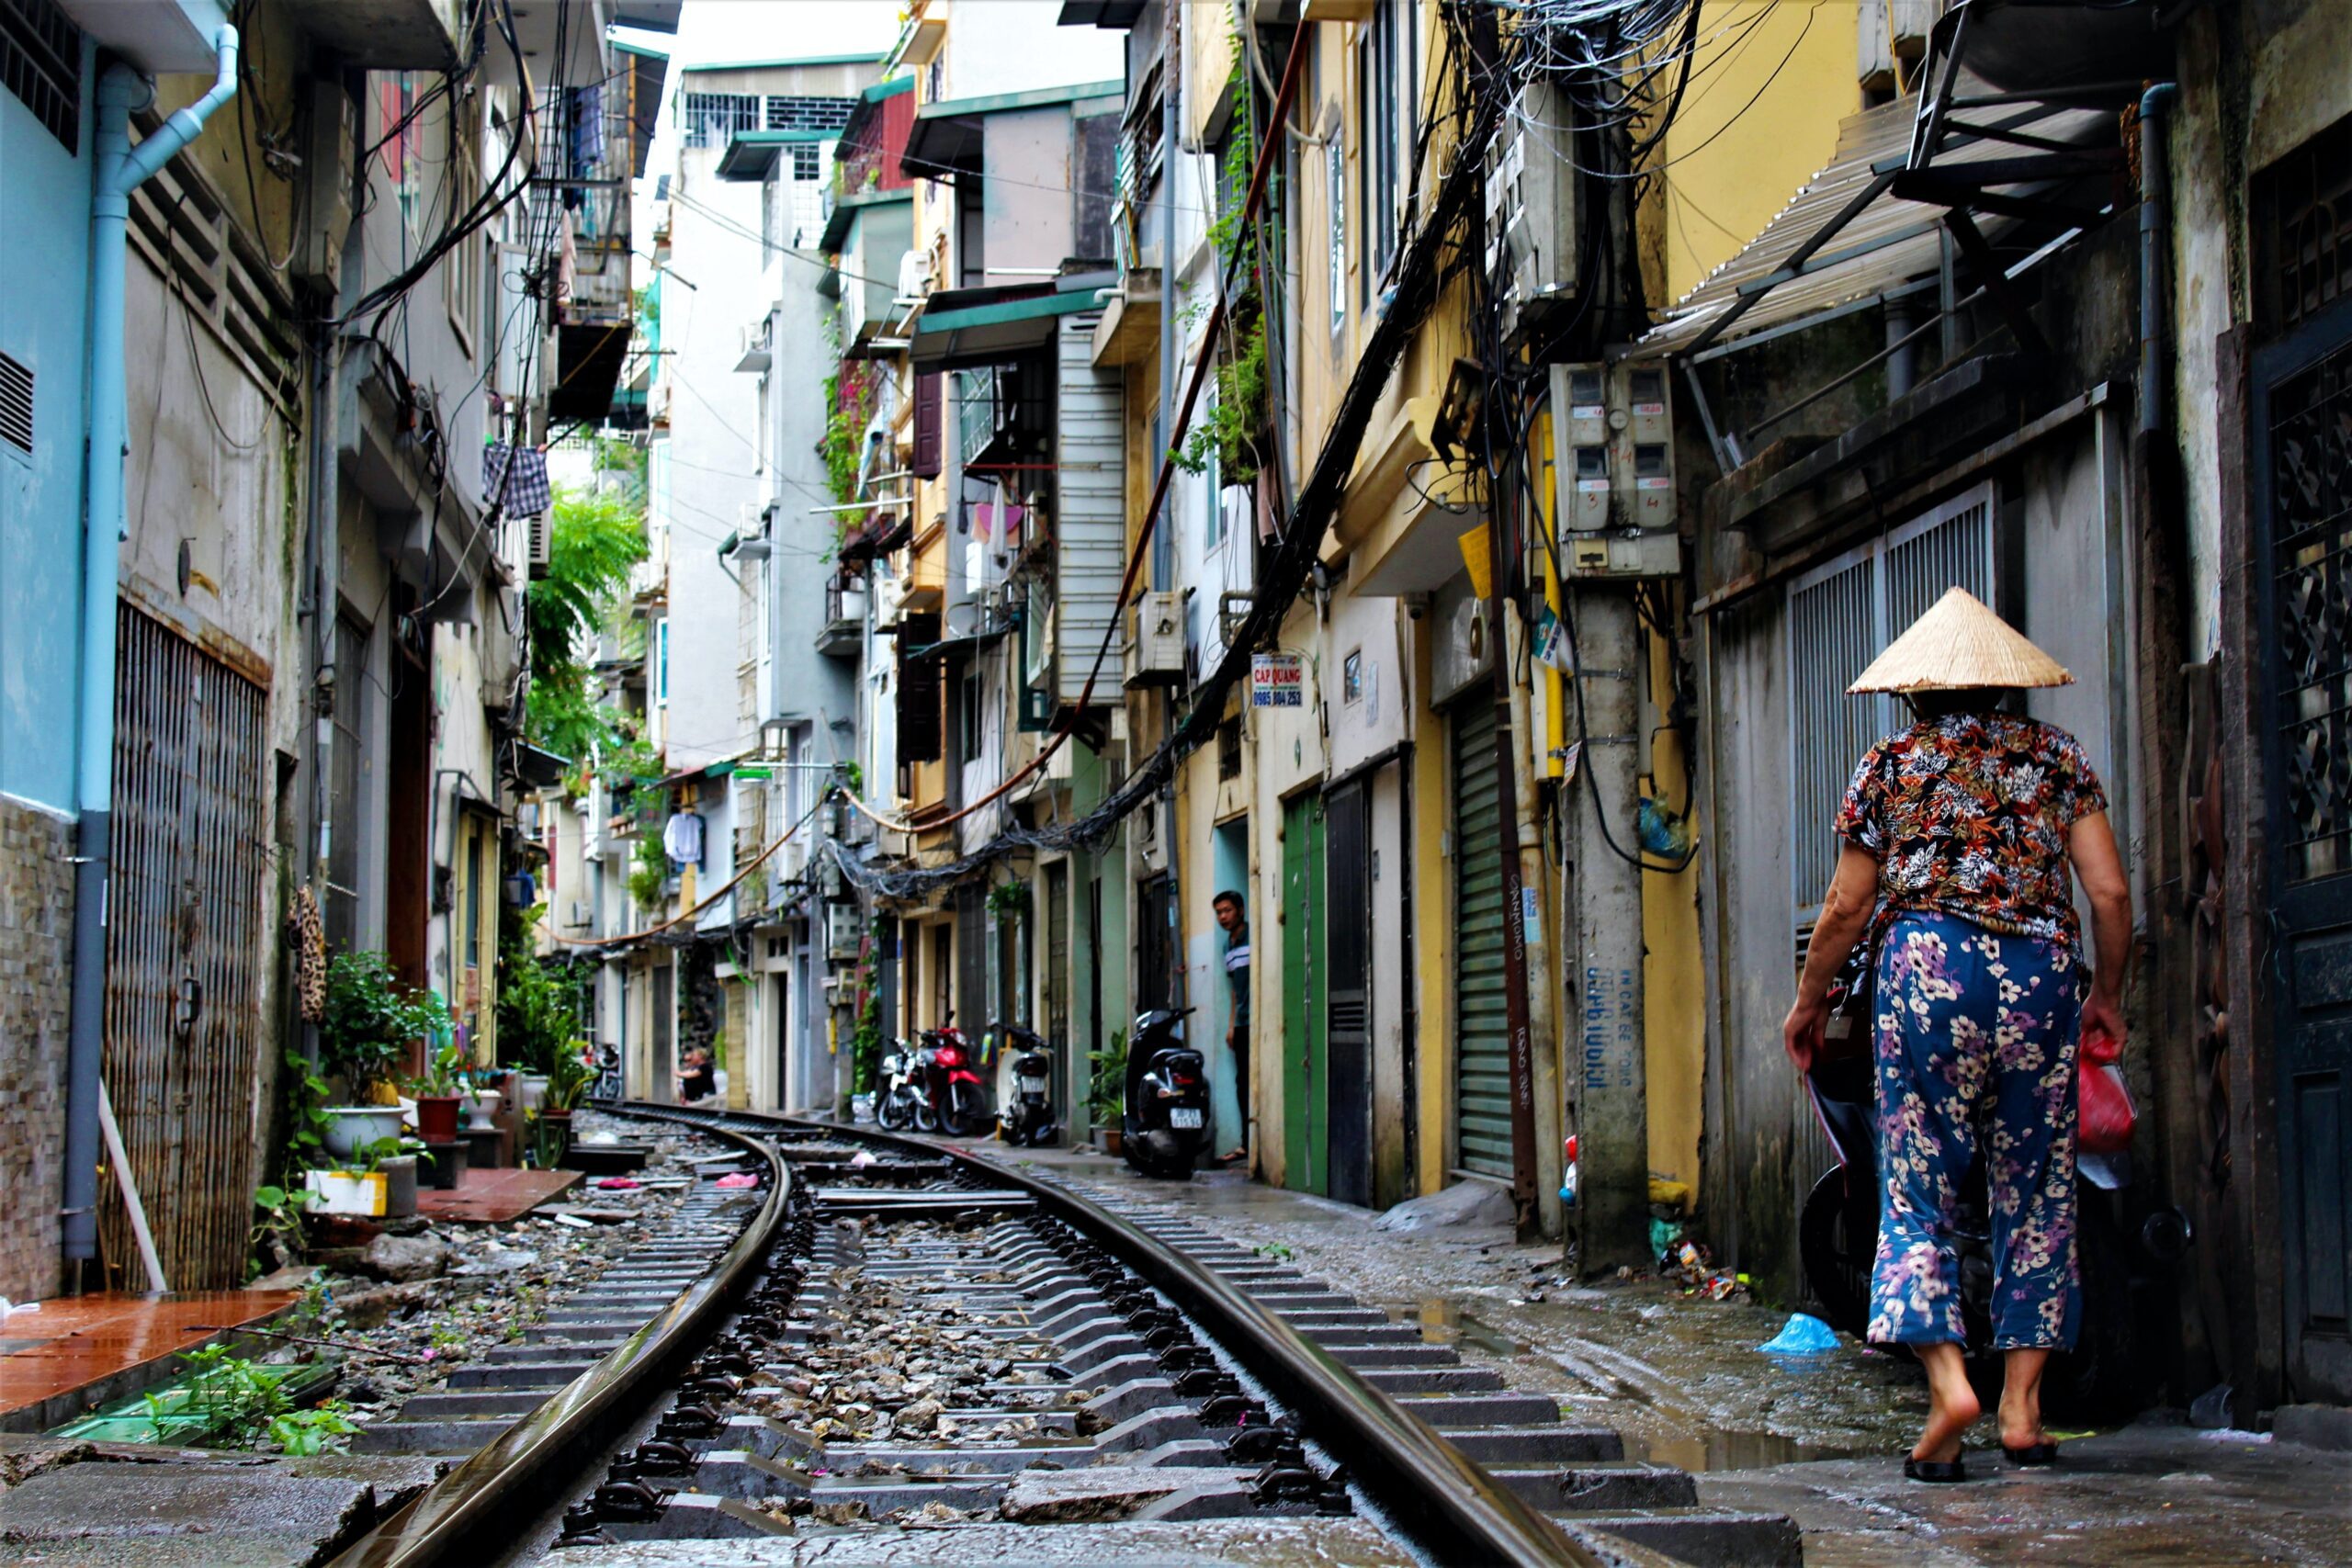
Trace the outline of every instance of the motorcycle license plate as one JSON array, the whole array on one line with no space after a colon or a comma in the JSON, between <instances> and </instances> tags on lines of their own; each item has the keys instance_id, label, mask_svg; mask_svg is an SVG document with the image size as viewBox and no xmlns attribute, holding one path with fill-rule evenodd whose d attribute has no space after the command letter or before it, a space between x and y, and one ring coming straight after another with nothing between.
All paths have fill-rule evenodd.
<instances>
[{"instance_id":1,"label":"motorcycle license plate","mask_svg":"<svg viewBox=\"0 0 2352 1568\"><path fill-rule=\"evenodd\" d=\"M1199 1130L1203 1124L1203 1111L1195 1108L1171 1108L1169 1114L1171 1128L1179 1130Z\"/></svg>"}]
</instances>

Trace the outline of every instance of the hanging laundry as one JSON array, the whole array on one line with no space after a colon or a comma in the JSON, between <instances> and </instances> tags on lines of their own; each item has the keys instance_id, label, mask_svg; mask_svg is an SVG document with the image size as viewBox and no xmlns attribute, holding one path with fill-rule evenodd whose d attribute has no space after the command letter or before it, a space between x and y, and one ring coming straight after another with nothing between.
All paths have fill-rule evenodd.
<instances>
[{"instance_id":1,"label":"hanging laundry","mask_svg":"<svg viewBox=\"0 0 2352 1568\"><path fill-rule=\"evenodd\" d=\"M698 812L674 812L667 820L663 832L663 847L666 857L674 865L700 864L703 857L704 839L704 819Z\"/></svg>"},{"instance_id":2,"label":"hanging laundry","mask_svg":"<svg viewBox=\"0 0 2352 1568\"><path fill-rule=\"evenodd\" d=\"M545 452L537 448L492 443L484 446L482 485L486 503L506 517L528 517L545 514L551 507L551 491Z\"/></svg>"}]
</instances>

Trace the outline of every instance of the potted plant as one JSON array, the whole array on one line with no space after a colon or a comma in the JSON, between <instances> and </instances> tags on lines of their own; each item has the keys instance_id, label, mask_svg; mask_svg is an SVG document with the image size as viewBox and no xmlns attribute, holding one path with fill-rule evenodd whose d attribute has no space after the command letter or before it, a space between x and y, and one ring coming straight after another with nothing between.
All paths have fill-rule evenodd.
<instances>
[{"instance_id":1,"label":"potted plant","mask_svg":"<svg viewBox=\"0 0 2352 1568\"><path fill-rule=\"evenodd\" d=\"M418 1039L437 1040L451 1024L446 1005L431 991L402 987L381 952L336 954L328 966L325 1010L320 1027L322 1067L342 1082L344 1101L325 1108L322 1138L328 1154L341 1159L352 1158L361 1145L397 1136L402 1118L393 1084L396 1070Z\"/></svg>"},{"instance_id":2,"label":"potted plant","mask_svg":"<svg viewBox=\"0 0 2352 1568\"><path fill-rule=\"evenodd\" d=\"M487 1087L485 1072L466 1074L462 1089L468 1116L464 1130L469 1133L495 1131L493 1120L503 1097L497 1089Z\"/></svg>"},{"instance_id":3,"label":"potted plant","mask_svg":"<svg viewBox=\"0 0 2352 1568\"><path fill-rule=\"evenodd\" d=\"M1122 1126L1126 1060L1125 1030L1113 1030L1108 1048L1089 1052L1090 1075L1087 1102L1089 1118L1106 1152L1115 1156L1122 1152Z\"/></svg>"},{"instance_id":4,"label":"potted plant","mask_svg":"<svg viewBox=\"0 0 2352 1568\"><path fill-rule=\"evenodd\" d=\"M415 1117L418 1134L428 1144L454 1143L458 1134L461 1079L466 1059L462 1048L453 1034L430 1053L424 1072L407 1081L415 1100Z\"/></svg>"},{"instance_id":5,"label":"potted plant","mask_svg":"<svg viewBox=\"0 0 2352 1568\"><path fill-rule=\"evenodd\" d=\"M502 935L497 1005L497 1037L502 1057L516 1069L513 1110L524 1116L535 1111L541 1102L555 1059L578 1029L572 989L533 952L534 933L544 905L509 910Z\"/></svg>"},{"instance_id":6,"label":"potted plant","mask_svg":"<svg viewBox=\"0 0 2352 1568\"><path fill-rule=\"evenodd\" d=\"M595 1073L587 1041L573 1039L558 1051L550 1066L545 1099L538 1115L542 1139L538 1146L542 1164L550 1167L560 1162L570 1146L571 1115L594 1082Z\"/></svg>"}]
</instances>

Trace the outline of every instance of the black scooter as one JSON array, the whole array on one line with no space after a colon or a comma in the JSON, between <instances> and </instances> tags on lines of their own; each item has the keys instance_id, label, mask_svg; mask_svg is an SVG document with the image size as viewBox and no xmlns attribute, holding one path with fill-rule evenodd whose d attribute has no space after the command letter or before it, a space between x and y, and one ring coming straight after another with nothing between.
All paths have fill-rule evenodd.
<instances>
[{"instance_id":1,"label":"black scooter","mask_svg":"<svg viewBox=\"0 0 2352 1568\"><path fill-rule=\"evenodd\" d=\"M1802 1268L1824 1321L1856 1337L1866 1333L1881 1207L1873 1064L1868 1036L1869 1020L1851 1020L1859 1038L1830 1041L1805 1077L1811 1104L1839 1163L1817 1178L1800 1212L1799 1245ZM2143 1402L2151 1381L2145 1369L2134 1364L2131 1257L2117 1210L2117 1193L2127 1183L2120 1158L2085 1156L2078 1164L2077 1256L2082 1289L2082 1314L2074 1350L2052 1357L2042 1393L2050 1415L2062 1421L2094 1420L2131 1414ZM2001 1358L1991 1348L1990 1310L1994 1281L1988 1180L1980 1139L1952 1223L1970 1372L1983 1393L1998 1391ZM1851 960L1832 987L1830 1001L1834 1016L1860 976L1860 964Z\"/></svg>"},{"instance_id":2,"label":"black scooter","mask_svg":"<svg viewBox=\"0 0 2352 1568\"><path fill-rule=\"evenodd\" d=\"M991 1029L997 1050L1016 1053L1010 1057L1011 1082L1001 1097L1002 1106L999 1112L1000 1137L1016 1146L1046 1146L1055 1141L1060 1132L1050 1103L1050 1050L1043 1036L1018 1025L998 1024Z\"/></svg>"},{"instance_id":3,"label":"black scooter","mask_svg":"<svg viewBox=\"0 0 2352 1568\"><path fill-rule=\"evenodd\" d=\"M1122 1127L1122 1154L1126 1162L1144 1176L1163 1179L1188 1179L1199 1157L1209 1146L1213 1130L1208 1085L1202 1054L1182 1043L1179 1023L1195 1009L1158 1010L1137 1017L1130 1035Z\"/></svg>"}]
</instances>

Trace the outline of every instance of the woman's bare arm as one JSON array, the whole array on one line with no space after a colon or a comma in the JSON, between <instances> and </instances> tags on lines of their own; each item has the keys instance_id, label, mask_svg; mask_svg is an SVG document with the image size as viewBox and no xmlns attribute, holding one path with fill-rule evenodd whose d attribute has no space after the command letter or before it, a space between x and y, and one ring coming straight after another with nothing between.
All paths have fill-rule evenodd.
<instances>
[{"instance_id":1,"label":"woman's bare arm","mask_svg":"<svg viewBox=\"0 0 2352 1568\"><path fill-rule=\"evenodd\" d=\"M1875 906L1880 863L1866 851L1849 842L1842 851L1808 944L1807 958L1799 981L1797 998L1784 1022L1784 1049L1801 1070L1807 1070L1826 1021L1826 996L1830 984L1867 929Z\"/></svg>"},{"instance_id":2,"label":"woman's bare arm","mask_svg":"<svg viewBox=\"0 0 2352 1568\"><path fill-rule=\"evenodd\" d=\"M2132 916L2129 885L2109 818L2103 811L2079 818L2069 829L2068 851L2077 882L2091 908L2094 970L2092 988L2084 1004L2083 1021L2086 1032L2095 1025L2120 1043L2126 1035L2120 1005L2131 958Z\"/></svg>"}]
</instances>

